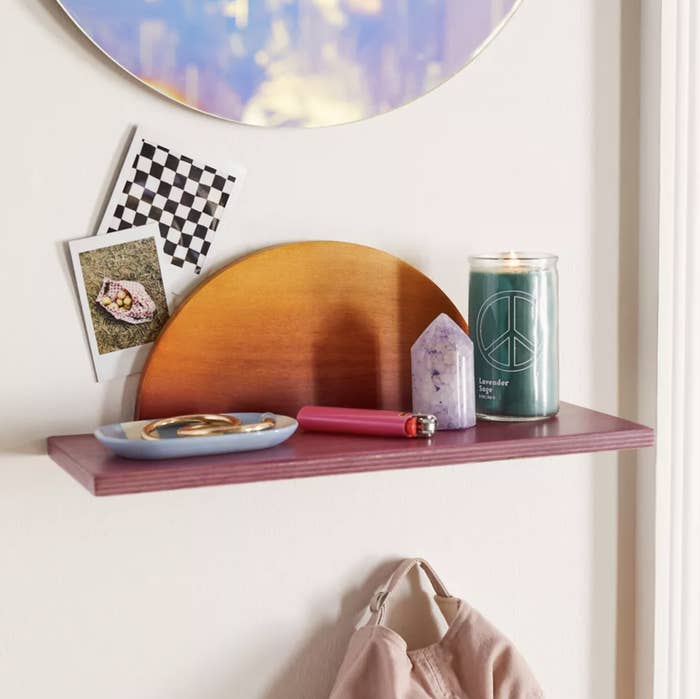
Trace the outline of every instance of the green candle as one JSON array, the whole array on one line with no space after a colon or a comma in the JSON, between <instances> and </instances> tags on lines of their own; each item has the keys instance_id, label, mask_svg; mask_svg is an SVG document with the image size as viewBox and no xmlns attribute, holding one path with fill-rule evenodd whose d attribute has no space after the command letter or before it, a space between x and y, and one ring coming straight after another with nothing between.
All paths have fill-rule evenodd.
<instances>
[{"instance_id":1,"label":"green candle","mask_svg":"<svg viewBox=\"0 0 700 699\"><path fill-rule=\"evenodd\" d=\"M476 412L480 418L496 420L529 420L547 418L557 413L559 406L558 381L558 298L557 257L549 254L499 253L470 257L469 312L469 333L474 345Z\"/></svg>"}]
</instances>

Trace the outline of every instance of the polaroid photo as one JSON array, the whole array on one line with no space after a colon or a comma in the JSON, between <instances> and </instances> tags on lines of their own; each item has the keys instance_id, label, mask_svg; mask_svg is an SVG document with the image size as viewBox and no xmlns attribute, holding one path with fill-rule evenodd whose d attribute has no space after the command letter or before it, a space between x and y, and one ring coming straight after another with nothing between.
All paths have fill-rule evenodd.
<instances>
[{"instance_id":1,"label":"polaroid photo","mask_svg":"<svg viewBox=\"0 0 700 699\"><path fill-rule=\"evenodd\" d=\"M69 243L79 297L97 380L101 382L138 372L142 369L153 342L168 319L171 309L167 286L164 281L163 269L169 264L160 246L160 232L156 223L107 236L83 238Z\"/></svg>"},{"instance_id":2,"label":"polaroid photo","mask_svg":"<svg viewBox=\"0 0 700 699\"><path fill-rule=\"evenodd\" d=\"M139 127L134 135L103 217L97 231L98 236L152 223L159 224L161 248L168 261L162 273L169 289L173 294L183 294L189 291L199 279L208 259L223 215L232 208L232 202L240 190L245 170L241 165L231 165L222 169L207 162L173 150L159 139L145 135Z\"/></svg>"}]
</instances>

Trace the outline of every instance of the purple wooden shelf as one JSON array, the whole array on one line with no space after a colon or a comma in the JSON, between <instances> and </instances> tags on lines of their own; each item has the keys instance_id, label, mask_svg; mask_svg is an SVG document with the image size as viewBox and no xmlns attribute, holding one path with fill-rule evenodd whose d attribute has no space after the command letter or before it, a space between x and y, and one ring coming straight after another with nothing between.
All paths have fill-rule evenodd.
<instances>
[{"instance_id":1,"label":"purple wooden shelf","mask_svg":"<svg viewBox=\"0 0 700 699\"><path fill-rule=\"evenodd\" d=\"M303 477L476 462L518 458L646 447L654 445L654 431L650 428L619 418L562 402L560 415L547 421L530 423L507 423L479 422L475 428L463 431L440 432L431 440L316 434L299 432L285 443L272 449L227 455L154 461L129 460L114 456L90 434L48 437L48 452L52 459L95 495L110 495Z\"/></svg>"}]
</instances>

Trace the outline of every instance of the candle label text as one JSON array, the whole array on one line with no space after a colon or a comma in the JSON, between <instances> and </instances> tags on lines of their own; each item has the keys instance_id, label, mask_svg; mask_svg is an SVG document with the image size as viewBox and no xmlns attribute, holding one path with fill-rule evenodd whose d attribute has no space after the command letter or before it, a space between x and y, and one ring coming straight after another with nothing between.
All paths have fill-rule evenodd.
<instances>
[{"instance_id":1,"label":"candle label text","mask_svg":"<svg viewBox=\"0 0 700 699\"><path fill-rule=\"evenodd\" d=\"M499 387L505 388L510 384L510 380L494 379L496 380L486 379L479 377L478 382L478 398L488 400L495 400L494 388Z\"/></svg>"}]
</instances>

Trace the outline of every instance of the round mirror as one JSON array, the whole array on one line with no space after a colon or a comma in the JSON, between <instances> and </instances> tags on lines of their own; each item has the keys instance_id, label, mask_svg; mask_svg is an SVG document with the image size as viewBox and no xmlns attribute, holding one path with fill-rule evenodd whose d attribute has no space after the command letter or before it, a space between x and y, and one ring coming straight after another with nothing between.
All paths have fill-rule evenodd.
<instances>
[{"instance_id":1,"label":"round mirror","mask_svg":"<svg viewBox=\"0 0 700 699\"><path fill-rule=\"evenodd\" d=\"M150 86L191 107L227 119L258 126L322 126L350 122L383 113L411 101L448 79L473 58L513 13L522 0L59 0L66 11L90 39L118 64Z\"/></svg>"}]
</instances>

